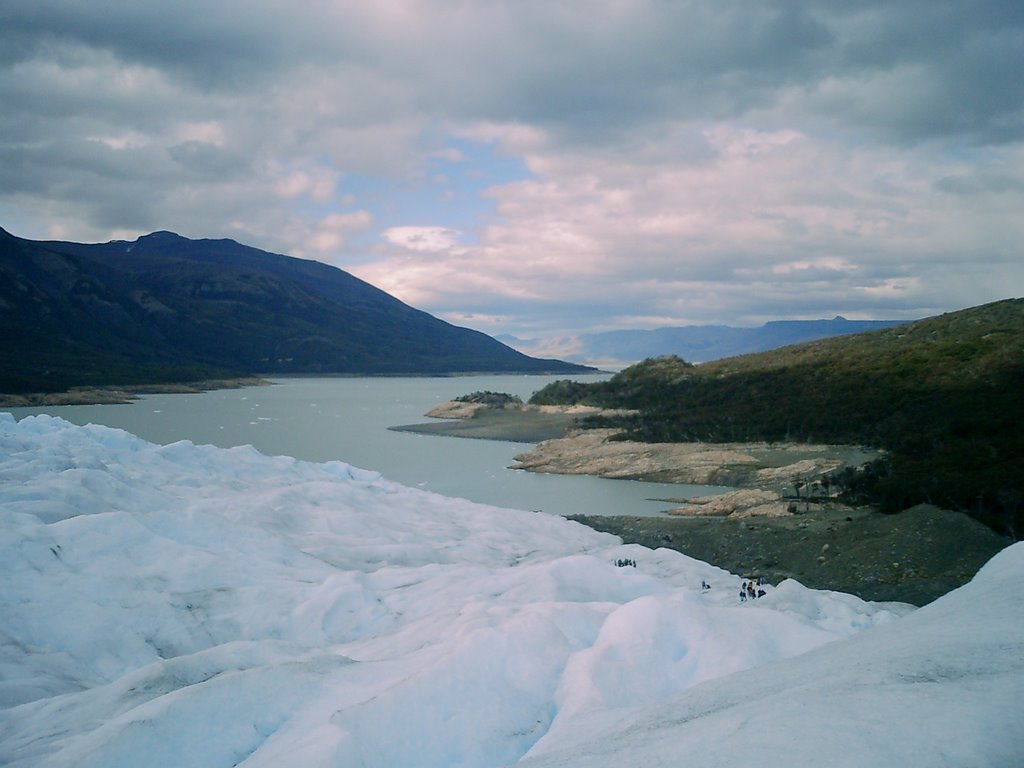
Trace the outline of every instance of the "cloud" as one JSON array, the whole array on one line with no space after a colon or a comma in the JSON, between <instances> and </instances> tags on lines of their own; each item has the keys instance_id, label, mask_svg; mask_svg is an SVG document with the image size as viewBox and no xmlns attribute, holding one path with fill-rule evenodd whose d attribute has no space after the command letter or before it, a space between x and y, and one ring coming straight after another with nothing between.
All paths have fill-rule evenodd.
<instances>
[{"instance_id":1,"label":"cloud","mask_svg":"<svg viewBox=\"0 0 1024 768\"><path fill-rule=\"evenodd\" d=\"M451 250L458 244L461 234L456 230L438 227L403 226L390 228L382 232L381 237L392 244L411 251L432 253Z\"/></svg>"},{"instance_id":2,"label":"cloud","mask_svg":"<svg viewBox=\"0 0 1024 768\"><path fill-rule=\"evenodd\" d=\"M293 255L319 258L327 260L342 247L350 236L370 229L373 224L373 216L363 209L349 213L333 213L310 224L308 233L300 237L301 245L292 251Z\"/></svg>"},{"instance_id":3,"label":"cloud","mask_svg":"<svg viewBox=\"0 0 1024 768\"><path fill-rule=\"evenodd\" d=\"M563 329L632 324L628 318L660 318L664 324L695 322L760 322L763 318L832 312L858 316L917 316L933 312L936 300L959 292L966 306L979 269L1008 273L1018 282L1024 273L1004 261L1017 252L1024 228L993 195L979 195L966 202L943 191L941 181L956 164L936 165L931 154L893 148L857 149L816 140L793 131L767 132L718 124L699 131L711 159L657 167L629 158L614 158L598 152L568 153L556 142L545 149L535 140L528 164L543 171L538 178L492 188L499 221L483 229L478 246L446 249L442 240L431 244L429 262L396 254L364 269L362 274L430 307L457 306L483 314L487 308L518 302L524 312L537 305ZM997 194L1021 204L1024 196L1002 183ZM1007 153L994 149L989 163L1000 166Z\"/></svg>"},{"instance_id":4,"label":"cloud","mask_svg":"<svg viewBox=\"0 0 1024 768\"><path fill-rule=\"evenodd\" d=\"M169 228L191 237L234 237L251 245L335 263L431 312L469 319L488 332L559 332L651 322L738 322L811 315L912 317L1001 297L1024 289L1020 211L1024 202L1024 6L993 0L925 0L805 3L776 0L665 2L602 0L592 3L318 0L308 3L185 0L179 4L0 0L0 207L6 228L23 236L98 240Z\"/></svg>"}]
</instances>

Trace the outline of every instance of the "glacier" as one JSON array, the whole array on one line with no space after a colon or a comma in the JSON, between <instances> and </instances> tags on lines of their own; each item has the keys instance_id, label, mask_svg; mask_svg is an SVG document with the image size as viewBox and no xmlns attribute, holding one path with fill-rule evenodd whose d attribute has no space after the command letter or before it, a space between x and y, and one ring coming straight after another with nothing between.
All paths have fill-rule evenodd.
<instances>
[{"instance_id":1,"label":"glacier","mask_svg":"<svg viewBox=\"0 0 1024 768\"><path fill-rule=\"evenodd\" d=\"M1024 543L1001 551L970 583L921 609L898 603L875 603L786 581L743 605L737 597L742 577L666 549L649 550L545 513L496 508L407 488L342 462L315 463L262 455L250 446L227 449L181 442L161 447L114 428L75 425L51 416L0 418L0 766L332 766L336 767L661 766L1011 766L1024 764Z\"/></svg>"}]
</instances>

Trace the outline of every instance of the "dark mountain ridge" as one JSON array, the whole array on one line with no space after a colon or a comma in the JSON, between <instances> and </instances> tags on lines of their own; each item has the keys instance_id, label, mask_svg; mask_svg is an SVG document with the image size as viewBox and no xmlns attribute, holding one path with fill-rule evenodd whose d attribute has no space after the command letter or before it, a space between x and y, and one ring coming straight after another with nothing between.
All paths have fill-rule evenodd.
<instances>
[{"instance_id":1,"label":"dark mountain ridge","mask_svg":"<svg viewBox=\"0 0 1024 768\"><path fill-rule=\"evenodd\" d=\"M93 244L23 240L0 230L0 392L60 391L72 386L177 382L256 373L321 374L445 374L474 372L567 373L588 370L580 365L526 356L480 332L454 326L406 304L343 271L323 263L265 252L230 240L190 240L169 232L156 232L134 240Z\"/></svg>"}]
</instances>

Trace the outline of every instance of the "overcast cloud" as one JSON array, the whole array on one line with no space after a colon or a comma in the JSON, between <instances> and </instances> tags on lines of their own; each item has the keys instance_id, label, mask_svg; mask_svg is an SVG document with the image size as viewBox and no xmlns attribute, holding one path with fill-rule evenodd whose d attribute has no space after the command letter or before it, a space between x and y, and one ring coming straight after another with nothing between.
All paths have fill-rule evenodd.
<instances>
[{"instance_id":1,"label":"overcast cloud","mask_svg":"<svg viewBox=\"0 0 1024 768\"><path fill-rule=\"evenodd\" d=\"M23 238L105 241L166 229L191 237L230 237L259 248L334 263L411 304L464 326L528 337L617 328L700 323L755 324L777 318L916 318L1024 293L1024 3L972 1L624 0L563 1L365 0L180 0L176 2L0 0L0 226Z\"/></svg>"}]
</instances>

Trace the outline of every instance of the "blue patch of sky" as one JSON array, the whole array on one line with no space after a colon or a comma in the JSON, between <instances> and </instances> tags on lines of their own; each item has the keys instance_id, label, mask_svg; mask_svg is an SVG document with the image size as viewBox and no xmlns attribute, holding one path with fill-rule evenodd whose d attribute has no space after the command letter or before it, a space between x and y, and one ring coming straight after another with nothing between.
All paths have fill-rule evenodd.
<instances>
[{"instance_id":1,"label":"blue patch of sky","mask_svg":"<svg viewBox=\"0 0 1024 768\"><path fill-rule=\"evenodd\" d=\"M486 143L460 139L446 141L442 150L430 155L417 178L397 182L392 178L353 175L342 178L336 191L336 200L352 195L352 205L341 209L333 208L326 213L366 210L374 216L374 226L371 231L352 236L349 241L351 246L369 245L379 241L379 233L391 227L404 226L428 226L454 229L463 233L460 242L470 244L477 241L480 228L495 217L495 201L484 196L485 190L491 187L531 178L531 173L521 158L500 152L496 143Z\"/></svg>"},{"instance_id":2,"label":"blue patch of sky","mask_svg":"<svg viewBox=\"0 0 1024 768\"><path fill-rule=\"evenodd\" d=\"M43 240L48 239L48 234L45 224L40 216L35 215L33 211L14 205L9 205L5 203L0 203L0 224L9 234L26 239Z\"/></svg>"}]
</instances>

